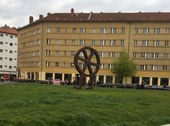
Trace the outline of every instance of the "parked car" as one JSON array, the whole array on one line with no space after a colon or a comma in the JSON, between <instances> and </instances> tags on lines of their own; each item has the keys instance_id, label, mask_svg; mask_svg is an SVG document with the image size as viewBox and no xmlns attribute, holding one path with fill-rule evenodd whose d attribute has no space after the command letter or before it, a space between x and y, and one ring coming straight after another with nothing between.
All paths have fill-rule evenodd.
<instances>
[{"instance_id":1,"label":"parked car","mask_svg":"<svg viewBox=\"0 0 170 126\"><path fill-rule=\"evenodd\" d=\"M55 85L60 85L61 81L60 79L54 79L53 81L52 79L52 84Z\"/></svg>"}]
</instances>

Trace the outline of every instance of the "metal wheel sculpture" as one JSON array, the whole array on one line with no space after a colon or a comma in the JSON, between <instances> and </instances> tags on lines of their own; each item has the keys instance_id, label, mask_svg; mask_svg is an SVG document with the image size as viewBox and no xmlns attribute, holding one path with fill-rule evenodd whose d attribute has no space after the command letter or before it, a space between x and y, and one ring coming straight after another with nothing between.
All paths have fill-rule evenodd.
<instances>
[{"instance_id":1,"label":"metal wheel sculpture","mask_svg":"<svg viewBox=\"0 0 170 126\"><path fill-rule=\"evenodd\" d=\"M80 74L80 82L79 82L81 86L84 82L85 84L84 79L87 76L91 77L90 78L90 84L93 84L95 81L95 74L99 71L100 67L100 58L98 52L94 49L90 47L84 47L77 51L77 52L74 58L74 61L75 67Z\"/></svg>"}]
</instances>

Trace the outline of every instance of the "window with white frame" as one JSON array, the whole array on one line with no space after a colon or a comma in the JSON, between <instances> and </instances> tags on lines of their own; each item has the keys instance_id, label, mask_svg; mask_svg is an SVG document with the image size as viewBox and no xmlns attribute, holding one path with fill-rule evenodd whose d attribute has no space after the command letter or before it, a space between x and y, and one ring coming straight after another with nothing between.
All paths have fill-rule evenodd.
<instances>
[{"instance_id":1,"label":"window with white frame","mask_svg":"<svg viewBox=\"0 0 170 126\"><path fill-rule=\"evenodd\" d=\"M134 46L137 46L138 45L138 41L136 40L134 40Z\"/></svg>"},{"instance_id":2,"label":"window with white frame","mask_svg":"<svg viewBox=\"0 0 170 126\"><path fill-rule=\"evenodd\" d=\"M46 51L45 55L48 56L50 56L51 51L50 50L46 50Z\"/></svg>"},{"instance_id":3,"label":"window with white frame","mask_svg":"<svg viewBox=\"0 0 170 126\"><path fill-rule=\"evenodd\" d=\"M167 40L165 40L165 44L163 45L168 46L169 46L169 41Z\"/></svg>"},{"instance_id":4,"label":"window with white frame","mask_svg":"<svg viewBox=\"0 0 170 126\"><path fill-rule=\"evenodd\" d=\"M115 52L109 52L109 57L115 57Z\"/></svg>"},{"instance_id":5,"label":"window with white frame","mask_svg":"<svg viewBox=\"0 0 170 126\"><path fill-rule=\"evenodd\" d=\"M98 53L100 57L104 57L104 52L98 52Z\"/></svg>"},{"instance_id":6,"label":"window with white frame","mask_svg":"<svg viewBox=\"0 0 170 126\"><path fill-rule=\"evenodd\" d=\"M167 71L168 70L168 66L167 65L163 65L162 68L163 71Z\"/></svg>"},{"instance_id":7,"label":"window with white frame","mask_svg":"<svg viewBox=\"0 0 170 126\"><path fill-rule=\"evenodd\" d=\"M96 28L93 28L92 31L93 34L96 33Z\"/></svg>"},{"instance_id":8,"label":"window with white frame","mask_svg":"<svg viewBox=\"0 0 170 126\"><path fill-rule=\"evenodd\" d=\"M152 65L151 67L153 71L157 71L158 69L158 65Z\"/></svg>"},{"instance_id":9,"label":"window with white frame","mask_svg":"<svg viewBox=\"0 0 170 126\"><path fill-rule=\"evenodd\" d=\"M155 34L159 34L160 32L160 28L154 28L154 32Z\"/></svg>"},{"instance_id":10,"label":"window with white frame","mask_svg":"<svg viewBox=\"0 0 170 126\"><path fill-rule=\"evenodd\" d=\"M51 28L49 27L47 27L47 33L50 33L51 32Z\"/></svg>"},{"instance_id":11,"label":"window with white frame","mask_svg":"<svg viewBox=\"0 0 170 126\"><path fill-rule=\"evenodd\" d=\"M142 52L141 54L141 58L147 58L147 53L146 52Z\"/></svg>"},{"instance_id":12,"label":"window with white frame","mask_svg":"<svg viewBox=\"0 0 170 126\"><path fill-rule=\"evenodd\" d=\"M166 28L166 33L169 34L170 32L170 28Z\"/></svg>"},{"instance_id":13,"label":"window with white frame","mask_svg":"<svg viewBox=\"0 0 170 126\"><path fill-rule=\"evenodd\" d=\"M148 34L149 32L149 28L143 28L143 34Z\"/></svg>"},{"instance_id":14,"label":"window with white frame","mask_svg":"<svg viewBox=\"0 0 170 126\"><path fill-rule=\"evenodd\" d=\"M134 33L137 34L138 32L138 28L134 28Z\"/></svg>"},{"instance_id":15,"label":"window with white frame","mask_svg":"<svg viewBox=\"0 0 170 126\"><path fill-rule=\"evenodd\" d=\"M80 32L81 34L85 34L86 32L86 28L80 28Z\"/></svg>"},{"instance_id":16,"label":"window with white frame","mask_svg":"<svg viewBox=\"0 0 170 126\"><path fill-rule=\"evenodd\" d=\"M148 41L146 40L142 40L142 46L148 46Z\"/></svg>"},{"instance_id":17,"label":"window with white frame","mask_svg":"<svg viewBox=\"0 0 170 126\"><path fill-rule=\"evenodd\" d=\"M50 66L50 62L48 61L46 61L46 67L49 67Z\"/></svg>"},{"instance_id":18,"label":"window with white frame","mask_svg":"<svg viewBox=\"0 0 170 126\"><path fill-rule=\"evenodd\" d=\"M108 64L108 69L112 69L113 65L114 64Z\"/></svg>"},{"instance_id":19,"label":"window with white frame","mask_svg":"<svg viewBox=\"0 0 170 126\"><path fill-rule=\"evenodd\" d=\"M114 46L116 42L114 41L116 40L110 40L110 45L113 46Z\"/></svg>"},{"instance_id":20,"label":"window with white frame","mask_svg":"<svg viewBox=\"0 0 170 126\"><path fill-rule=\"evenodd\" d=\"M51 44L50 43L50 39L47 39L46 42L47 45Z\"/></svg>"},{"instance_id":21,"label":"window with white frame","mask_svg":"<svg viewBox=\"0 0 170 126\"><path fill-rule=\"evenodd\" d=\"M159 53L152 53L152 58L155 59L159 58Z\"/></svg>"},{"instance_id":22,"label":"window with white frame","mask_svg":"<svg viewBox=\"0 0 170 126\"><path fill-rule=\"evenodd\" d=\"M72 45L75 45L76 41L77 40L72 40Z\"/></svg>"},{"instance_id":23,"label":"window with white frame","mask_svg":"<svg viewBox=\"0 0 170 126\"><path fill-rule=\"evenodd\" d=\"M76 52L75 51L71 51L71 56L75 56Z\"/></svg>"},{"instance_id":24,"label":"window with white frame","mask_svg":"<svg viewBox=\"0 0 170 126\"><path fill-rule=\"evenodd\" d=\"M99 44L103 46L105 45L105 40L100 40Z\"/></svg>"},{"instance_id":25,"label":"window with white frame","mask_svg":"<svg viewBox=\"0 0 170 126\"><path fill-rule=\"evenodd\" d=\"M125 41L123 40L121 40L120 43L121 46L124 46L125 45Z\"/></svg>"},{"instance_id":26,"label":"window with white frame","mask_svg":"<svg viewBox=\"0 0 170 126\"><path fill-rule=\"evenodd\" d=\"M164 59L168 59L168 53L164 53L163 55Z\"/></svg>"},{"instance_id":27,"label":"window with white frame","mask_svg":"<svg viewBox=\"0 0 170 126\"><path fill-rule=\"evenodd\" d=\"M116 28L111 28L111 34L116 34Z\"/></svg>"},{"instance_id":28,"label":"window with white frame","mask_svg":"<svg viewBox=\"0 0 170 126\"><path fill-rule=\"evenodd\" d=\"M55 62L55 66L58 67L59 67L59 62Z\"/></svg>"},{"instance_id":29,"label":"window with white frame","mask_svg":"<svg viewBox=\"0 0 170 126\"><path fill-rule=\"evenodd\" d=\"M125 34L125 28L121 28L121 34Z\"/></svg>"},{"instance_id":30,"label":"window with white frame","mask_svg":"<svg viewBox=\"0 0 170 126\"><path fill-rule=\"evenodd\" d=\"M85 45L85 40L80 40L80 45Z\"/></svg>"},{"instance_id":31,"label":"window with white frame","mask_svg":"<svg viewBox=\"0 0 170 126\"><path fill-rule=\"evenodd\" d=\"M147 65L141 65L141 70L147 70Z\"/></svg>"},{"instance_id":32,"label":"window with white frame","mask_svg":"<svg viewBox=\"0 0 170 126\"><path fill-rule=\"evenodd\" d=\"M100 32L101 34L105 34L106 33L106 29L104 28L100 28Z\"/></svg>"},{"instance_id":33,"label":"window with white frame","mask_svg":"<svg viewBox=\"0 0 170 126\"><path fill-rule=\"evenodd\" d=\"M132 55L133 58L136 58L137 53L135 52L133 52Z\"/></svg>"},{"instance_id":34,"label":"window with white frame","mask_svg":"<svg viewBox=\"0 0 170 126\"><path fill-rule=\"evenodd\" d=\"M96 40L92 40L92 45L96 45Z\"/></svg>"},{"instance_id":35,"label":"window with white frame","mask_svg":"<svg viewBox=\"0 0 170 126\"><path fill-rule=\"evenodd\" d=\"M100 67L100 69L104 69L104 64L101 64Z\"/></svg>"},{"instance_id":36,"label":"window with white frame","mask_svg":"<svg viewBox=\"0 0 170 126\"><path fill-rule=\"evenodd\" d=\"M60 51L58 50L56 50L56 56L60 56Z\"/></svg>"},{"instance_id":37,"label":"window with white frame","mask_svg":"<svg viewBox=\"0 0 170 126\"><path fill-rule=\"evenodd\" d=\"M159 40L154 40L153 43L154 46L159 46L160 42Z\"/></svg>"},{"instance_id":38,"label":"window with white frame","mask_svg":"<svg viewBox=\"0 0 170 126\"><path fill-rule=\"evenodd\" d=\"M56 29L57 34L58 33L60 33L60 28L58 26Z\"/></svg>"},{"instance_id":39,"label":"window with white frame","mask_svg":"<svg viewBox=\"0 0 170 126\"><path fill-rule=\"evenodd\" d=\"M56 44L59 45L61 44L61 40L56 40Z\"/></svg>"}]
</instances>

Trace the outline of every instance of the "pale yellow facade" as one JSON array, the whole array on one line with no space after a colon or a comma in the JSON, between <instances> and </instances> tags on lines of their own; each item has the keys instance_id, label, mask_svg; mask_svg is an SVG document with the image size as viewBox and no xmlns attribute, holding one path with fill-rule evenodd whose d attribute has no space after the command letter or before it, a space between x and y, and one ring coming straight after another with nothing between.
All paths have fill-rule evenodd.
<instances>
[{"instance_id":1,"label":"pale yellow facade","mask_svg":"<svg viewBox=\"0 0 170 126\"><path fill-rule=\"evenodd\" d=\"M136 75L134 79L128 78L128 84L137 83L141 84L144 80L146 84L155 85L160 85L165 83L170 86L170 23L136 22L120 22L104 23L100 22L96 23L83 23L79 22L75 23L69 22L70 23L50 22L42 22L44 23L39 23L25 27L19 30L18 59L18 67L20 67L21 73L21 78L24 79L45 80L50 78L53 79L60 79L63 81L66 79L73 81L78 73L74 66L74 56L77 50L83 47L88 46L92 47L98 51L100 55L101 62L104 66L101 65L101 68L97 75L96 80L102 81L104 83L117 83L115 76L110 70L111 64L119 58L122 51L126 50L129 54L135 61L138 70Z\"/></svg>"}]
</instances>

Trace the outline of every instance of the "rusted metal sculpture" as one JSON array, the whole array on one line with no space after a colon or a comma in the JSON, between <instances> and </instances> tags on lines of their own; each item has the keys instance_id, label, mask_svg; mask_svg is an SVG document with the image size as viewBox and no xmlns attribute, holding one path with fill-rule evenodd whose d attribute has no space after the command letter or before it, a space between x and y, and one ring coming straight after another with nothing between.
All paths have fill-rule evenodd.
<instances>
[{"instance_id":1,"label":"rusted metal sculpture","mask_svg":"<svg viewBox=\"0 0 170 126\"><path fill-rule=\"evenodd\" d=\"M96 73L99 71L100 67L100 58L98 52L94 49L90 47L84 47L77 51L77 52L74 58L74 61L75 67L79 73L80 75L80 77L78 83L81 88L83 84L84 86L86 82L85 81L87 76L89 76L90 79L88 83L89 86L92 87L96 80Z\"/></svg>"}]
</instances>

